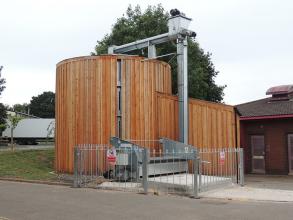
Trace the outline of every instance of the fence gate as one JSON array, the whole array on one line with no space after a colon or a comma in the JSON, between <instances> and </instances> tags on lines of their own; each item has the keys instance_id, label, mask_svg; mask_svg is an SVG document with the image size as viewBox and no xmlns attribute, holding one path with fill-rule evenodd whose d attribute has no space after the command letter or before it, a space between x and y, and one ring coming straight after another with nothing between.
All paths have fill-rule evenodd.
<instances>
[{"instance_id":1,"label":"fence gate","mask_svg":"<svg viewBox=\"0 0 293 220\"><path fill-rule=\"evenodd\" d=\"M232 184L243 184L243 150L238 148L216 149L198 149L190 145L164 138L157 140L129 140L127 141L116 138L111 138L111 145L80 145L75 147L74 154L74 187L92 187L106 189L113 189L157 194L162 193L187 195L194 197L198 197L200 192Z\"/></svg>"},{"instance_id":2,"label":"fence gate","mask_svg":"<svg viewBox=\"0 0 293 220\"><path fill-rule=\"evenodd\" d=\"M224 148L222 149L209 148L205 149L198 149L198 161L199 165L198 174L198 188L199 192L201 192L233 184L237 184L244 185L243 160L243 149L239 148Z\"/></svg>"}]
</instances>

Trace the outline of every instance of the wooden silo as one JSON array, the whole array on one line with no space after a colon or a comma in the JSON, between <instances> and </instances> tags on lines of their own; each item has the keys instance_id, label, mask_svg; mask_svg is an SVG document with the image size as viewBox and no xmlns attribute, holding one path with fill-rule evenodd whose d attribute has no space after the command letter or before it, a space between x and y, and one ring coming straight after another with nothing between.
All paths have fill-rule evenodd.
<instances>
[{"instance_id":1,"label":"wooden silo","mask_svg":"<svg viewBox=\"0 0 293 220\"><path fill-rule=\"evenodd\" d=\"M56 168L58 172L73 172L73 149L76 144L109 144L110 136L119 136L124 139L149 140L158 139L157 116L157 92L161 92L167 94L171 94L171 73L170 66L166 63L155 60L144 60L144 58L136 56L108 55L101 56L90 56L73 58L64 60L57 64L56 77Z\"/></svg>"}]
</instances>

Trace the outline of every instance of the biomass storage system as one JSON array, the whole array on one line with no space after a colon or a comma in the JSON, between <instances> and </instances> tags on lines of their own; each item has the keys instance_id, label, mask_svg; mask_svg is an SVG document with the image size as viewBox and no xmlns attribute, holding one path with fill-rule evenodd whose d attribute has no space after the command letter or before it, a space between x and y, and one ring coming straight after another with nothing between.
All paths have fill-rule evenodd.
<instances>
[{"instance_id":1,"label":"biomass storage system","mask_svg":"<svg viewBox=\"0 0 293 220\"><path fill-rule=\"evenodd\" d=\"M118 55L103 55L101 56L90 56L80 57L64 60L57 64L56 77L56 130L55 134L56 146L56 172L73 172L73 156L74 146L81 144L110 144L110 137L119 137L125 140L157 140L162 137L179 140L178 97L171 94L171 69L168 63L136 56ZM239 145L239 120L233 106L199 100L189 99L189 128L188 143L196 147L213 148L235 147Z\"/></svg>"},{"instance_id":2,"label":"biomass storage system","mask_svg":"<svg viewBox=\"0 0 293 220\"><path fill-rule=\"evenodd\" d=\"M171 95L171 70L169 64L156 60L146 60L143 57L122 55L105 55L101 56L89 56L67 59L57 64L56 77L56 170L59 172L72 172L73 168L73 150L75 145L80 144L110 144L110 137L115 136L125 139L148 140L153 140L158 139L158 134L156 113L157 107L157 92L160 92Z\"/></svg>"}]
</instances>

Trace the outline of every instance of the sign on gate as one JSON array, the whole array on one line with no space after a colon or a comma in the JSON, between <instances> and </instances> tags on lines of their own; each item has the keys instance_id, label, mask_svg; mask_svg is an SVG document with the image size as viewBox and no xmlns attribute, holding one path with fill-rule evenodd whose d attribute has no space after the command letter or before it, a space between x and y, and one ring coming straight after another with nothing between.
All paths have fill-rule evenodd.
<instances>
[{"instance_id":1,"label":"sign on gate","mask_svg":"<svg viewBox=\"0 0 293 220\"><path fill-rule=\"evenodd\" d=\"M111 148L107 150L107 160L109 163L114 164L116 163L116 150L115 148Z\"/></svg>"},{"instance_id":2,"label":"sign on gate","mask_svg":"<svg viewBox=\"0 0 293 220\"><path fill-rule=\"evenodd\" d=\"M224 151L220 151L220 164L223 165L225 161L225 152Z\"/></svg>"}]
</instances>

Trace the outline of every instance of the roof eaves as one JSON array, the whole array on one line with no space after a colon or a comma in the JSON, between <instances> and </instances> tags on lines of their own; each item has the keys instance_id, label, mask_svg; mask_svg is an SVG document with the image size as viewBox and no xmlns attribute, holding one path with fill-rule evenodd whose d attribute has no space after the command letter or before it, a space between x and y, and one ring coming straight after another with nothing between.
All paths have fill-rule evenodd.
<instances>
[{"instance_id":1,"label":"roof eaves","mask_svg":"<svg viewBox=\"0 0 293 220\"><path fill-rule=\"evenodd\" d=\"M240 116L240 120L242 121L253 120L270 119L274 119L287 118L293 118L293 114L288 114L284 115L272 115L256 116Z\"/></svg>"}]
</instances>

